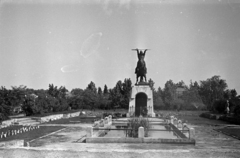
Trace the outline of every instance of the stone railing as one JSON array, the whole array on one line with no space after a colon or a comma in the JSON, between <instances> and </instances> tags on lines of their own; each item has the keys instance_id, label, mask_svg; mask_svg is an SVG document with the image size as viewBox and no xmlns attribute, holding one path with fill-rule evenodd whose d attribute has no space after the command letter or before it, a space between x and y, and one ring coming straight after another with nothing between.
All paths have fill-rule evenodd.
<instances>
[{"instance_id":1,"label":"stone railing","mask_svg":"<svg viewBox=\"0 0 240 158\"><path fill-rule=\"evenodd\" d=\"M21 133L23 133L37 129L41 128L39 127L41 126L24 126L22 127L17 128L19 129L10 130L6 130L1 132L0 135L0 140L5 140L3 139L11 136L17 135Z\"/></svg>"},{"instance_id":2,"label":"stone railing","mask_svg":"<svg viewBox=\"0 0 240 158\"><path fill-rule=\"evenodd\" d=\"M179 120L175 117L174 116L170 116L170 119L168 120L167 121L168 124L171 124L177 128L180 132L183 131L188 131L186 130L190 131L185 134L185 135L189 137L190 138L194 138L195 136L195 129L191 127L190 127L185 123L184 123L180 120ZM181 132L184 133L186 132ZM189 135L186 134L188 133Z\"/></svg>"},{"instance_id":3,"label":"stone railing","mask_svg":"<svg viewBox=\"0 0 240 158\"><path fill-rule=\"evenodd\" d=\"M110 114L107 118L106 116L105 118L98 121L95 121L93 125L93 126L87 128L88 132L87 133L87 137L98 137L103 134L106 133L111 126L112 124L112 117ZM98 128L100 130L93 130L94 128Z\"/></svg>"}]
</instances>

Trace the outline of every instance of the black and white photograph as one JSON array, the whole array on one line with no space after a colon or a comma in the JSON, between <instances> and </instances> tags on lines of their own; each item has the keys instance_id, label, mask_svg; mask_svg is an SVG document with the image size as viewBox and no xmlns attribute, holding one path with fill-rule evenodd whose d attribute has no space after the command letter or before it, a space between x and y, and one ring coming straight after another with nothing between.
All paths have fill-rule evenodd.
<instances>
[{"instance_id":1,"label":"black and white photograph","mask_svg":"<svg viewBox=\"0 0 240 158\"><path fill-rule=\"evenodd\" d=\"M240 154L240 21L240 0L234 0L0 0L0 158L119 158L238 158Z\"/></svg>"}]
</instances>

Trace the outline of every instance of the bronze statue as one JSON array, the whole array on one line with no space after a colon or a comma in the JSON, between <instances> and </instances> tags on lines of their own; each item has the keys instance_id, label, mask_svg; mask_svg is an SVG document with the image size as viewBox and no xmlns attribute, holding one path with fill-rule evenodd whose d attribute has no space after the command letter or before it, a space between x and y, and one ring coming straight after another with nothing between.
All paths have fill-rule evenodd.
<instances>
[{"instance_id":1,"label":"bronze statue","mask_svg":"<svg viewBox=\"0 0 240 158\"><path fill-rule=\"evenodd\" d=\"M136 78L136 84L138 83L138 79L140 76L140 82L143 82L143 77L145 80L145 82L147 82L146 79L147 81L146 76L147 70L145 60L144 62L145 54L148 49L145 49L144 52L142 50L138 49L132 49L137 51L138 59L137 66L135 70Z\"/></svg>"}]
</instances>

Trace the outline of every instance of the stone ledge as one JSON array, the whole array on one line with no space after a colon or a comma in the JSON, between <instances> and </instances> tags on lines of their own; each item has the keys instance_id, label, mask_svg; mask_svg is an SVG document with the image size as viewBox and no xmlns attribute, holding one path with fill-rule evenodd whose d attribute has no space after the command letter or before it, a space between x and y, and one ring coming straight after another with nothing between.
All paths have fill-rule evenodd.
<instances>
[{"instance_id":1,"label":"stone ledge","mask_svg":"<svg viewBox=\"0 0 240 158\"><path fill-rule=\"evenodd\" d=\"M86 143L141 143L143 142L143 138L129 138L113 137L87 137L86 139Z\"/></svg>"},{"instance_id":2,"label":"stone ledge","mask_svg":"<svg viewBox=\"0 0 240 158\"><path fill-rule=\"evenodd\" d=\"M190 144L195 145L196 142L195 139L190 139L186 138L182 139L171 139L155 138L151 137L137 138L132 138L114 137L87 137L86 139L86 143L150 143L167 144Z\"/></svg>"},{"instance_id":3,"label":"stone ledge","mask_svg":"<svg viewBox=\"0 0 240 158\"><path fill-rule=\"evenodd\" d=\"M149 137L151 138L145 138L143 139L143 143L155 143L170 144L194 144L195 146L196 141L193 139L183 138L185 139L167 139L157 138L153 138Z\"/></svg>"}]
</instances>

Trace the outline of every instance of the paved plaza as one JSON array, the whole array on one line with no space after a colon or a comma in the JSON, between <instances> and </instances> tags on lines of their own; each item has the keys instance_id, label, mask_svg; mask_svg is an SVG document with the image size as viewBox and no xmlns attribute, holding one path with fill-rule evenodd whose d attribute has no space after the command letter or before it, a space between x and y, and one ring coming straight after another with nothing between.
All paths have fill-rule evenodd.
<instances>
[{"instance_id":1,"label":"paved plaza","mask_svg":"<svg viewBox=\"0 0 240 158\"><path fill-rule=\"evenodd\" d=\"M223 134L216 132L214 129L226 127L228 124L224 122L215 120L210 120L196 116L195 116L197 120L189 120L188 124L192 127L194 127L196 132L195 138L196 140L196 145L180 145L158 144L120 144L114 143L102 144L80 143L79 141L86 133L86 128L92 124L62 124L62 126L66 126L66 128L60 131L47 136L40 139L35 140L30 143L32 147L14 148L10 148L0 149L0 157L61 157L112 157L110 158L126 157L179 157L177 158L185 157L239 157L240 153L240 142L239 140ZM45 124L44 126L51 125L49 124Z\"/></svg>"}]
</instances>

